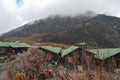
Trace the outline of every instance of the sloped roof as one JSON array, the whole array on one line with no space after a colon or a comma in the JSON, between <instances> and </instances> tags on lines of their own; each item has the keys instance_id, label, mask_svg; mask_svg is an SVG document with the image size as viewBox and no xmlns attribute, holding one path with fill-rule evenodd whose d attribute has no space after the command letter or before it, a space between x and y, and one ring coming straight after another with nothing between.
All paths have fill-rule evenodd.
<instances>
[{"instance_id":1,"label":"sloped roof","mask_svg":"<svg viewBox=\"0 0 120 80\"><path fill-rule=\"evenodd\" d=\"M16 48L15 47L17 48L22 47L29 47L31 46L25 43L20 43L14 42L16 43L12 42L8 42L9 46Z\"/></svg>"},{"instance_id":2,"label":"sloped roof","mask_svg":"<svg viewBox=\"0 0 120 80\"><path fill-rule=\"evenodd\" d=\"M62 56L62 57L74 51L80 47L77 46L70 46L69 48L62 50L61 54Z\"/></svg>"},{"instance_id":3,"label":"sloped roof","mask_svg":"<svg viewBox=\"0 0 120 80\"><path fill-rule=\"evenodd\" d=\"M9 45L4 42L0 42L0 47L9 47Z\"/></svg>"},{"instance_id":4,"label":"sloped roof","mask_svg":"<svg viewBox=\"0 0 120 80\"><path fill-rule=\"evenodd\" d=\"M3 47L9 47L10 46L15 48L18 47L18 48L21 47L29 47L31 46L25 43L12 42L0 42L0 46Z\"/></svg>"},{"instance_id":5,"label":"sloped roof","mask_svg":"<svg viewBox=\"0 0 120 80\"><path fill-rule=\"evenodd\" d=\"M18 42L19 46L24 47L30 47L32 46L26 43L19 43Z\"/></svg>"},{"instance_id":6,"label":"sloped roof","mask_svg":"<svg viewBox=\"0 0 120 80\"><path fill-rule=\"evenodd\" d=\"M115 55L119 53L120 53L120 48L107 48L105 49L89 49L88 51L96 55L96 57L97 57L102 60L106 60L105 59Z\"/></svg>"},{"instance_id":7,"label":"sloped roof","mask_svg":"<svg viewBox=\"0 0 120 80\"><path fill-rule=\"evenodd\" d=\"M47 50L54 53L58 53L56 54L60 53L62 48L58 47L46 46L40 46L40 48Z\"/></svg>"}]
</instances>

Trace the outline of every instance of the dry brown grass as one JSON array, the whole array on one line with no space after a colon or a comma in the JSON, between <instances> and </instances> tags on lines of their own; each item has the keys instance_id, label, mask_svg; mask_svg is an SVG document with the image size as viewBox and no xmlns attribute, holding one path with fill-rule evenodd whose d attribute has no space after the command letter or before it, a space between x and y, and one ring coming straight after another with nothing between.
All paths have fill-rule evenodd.
<instances>
[{"instance_id":1,"label":"dry brown grass","mask_svg":"<svg viewBox=\"0 0 120 80\"><path fill-rule=\"evenodd\" d=\"M65 74L67 77L65 80L114 80L114 77L115 75L112 73L106 71L106 70L102 69L101 71L100 70L95 70L95 71L93 71L91 73L88 72L88 70L85 70L83 72L77 72L77 73L75 73L75 71L74 70L69 71L67 74ZM77 75L76 74L77 74Z\"/></svg>"},{"instance_id":2,"label":"dry brown grass","mask_svg":"<svg viewBox=\"0 0 120 80\"><path fill-rule=\"evenodd\" d=\"M8 76L10 80L30 80L29 78L29 74L26 73L33 71L34 71L35 76L35 78L37 74L36 74L38 71L38 67L36 67L40 65L38 64L44 64L45 60L44 62L45 58L46 60L44 52L43 52L38 49L33 49L35 48L31 49L27 52L27 53L19 55L18 59L11 62L8 67L7 72ZM34 79L30 79L32 80Z\"/></svg>"},{"instance_id":3,"label":"dry brown grass","mask_svg":"<svg viewBox=\"0 0 120 80\"><path fill-rule=\"evenodd\" d=\"M49 46L60 47L64 49L69 47L71 45L59 44L61 43L57 44L59 43L46 42L41 42L42 36L44 35L36 34L34 35L33 35L29 37L15 37L5 38L4 41L14 42L19 41L20 42L24 42L32 45L39 46Z\"/></svg>"},{"instance_id":4,"label":"dry brown grass","mask_svg":"<svg viewBox=\"0 0 120 80\"><path fill-rule=\"evenodd\" d=\"M60 47L64 49L68 48L70 45L61 44L49 42L40 42L39 45L42 46L51 46L56 47Z\"/></svg>"},{"instance_id":5,"label":"dry brown grass","mask_svg":"<svg viewBox=\"0 0 120 80\"><path fill-rule=\"evenodd\" d=\"M8 73L10 77L8 78L11 78L13 80L19 80L17 79L26 80L32 80L34 79L30 79L28 76L30 75L24 75L27 73L25 68L29 69L36 72L35 73L36 75L37 71L38 73L36 65L41 64L41 65L44 64L46 58L45 57L47 56L43 56L46 54L41 51L37 49L33 48L29 50L29 52L24 55L24 56L20 58L22 60L18 60L11 62L11 63L8 69ZM109 72L103 67L94 66L95 69L92 70L90 66L92 64L90 64L92 60L90 56L84 55L84 57L88 66L87 68L82 71L83 72L76 71L77 69L76 70L74 66L74 69L69 70L68 69L66 73L64 73L64 80L115 80L113 79L115 75L114 73L113 75L113 73L109 71ZM61 80L63 79L58 79ZM23 72L20 72L21 71Z\"/></svg>"}]
</instances>

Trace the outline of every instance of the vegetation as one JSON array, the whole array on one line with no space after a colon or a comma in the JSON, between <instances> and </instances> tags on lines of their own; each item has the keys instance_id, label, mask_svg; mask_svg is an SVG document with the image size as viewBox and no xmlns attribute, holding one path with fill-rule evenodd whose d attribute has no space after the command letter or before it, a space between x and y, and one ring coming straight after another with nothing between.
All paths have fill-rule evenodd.
<instances>
[{"instance_id":1,"label":"vegetation","mask_svg":"<svg viewBox=\"0 0 120 80\"><path fill-rule=\"evenodd\" d=\"M7 80L38 80L38 77L41 80L42 80L42 76L40 76L39 72L43 71L43 67L42 65L47 61L46 58L45 53L37 49L33 49L35 48L31 49L30 49L28 53L20 55L19 54L19 59L14 61L9 65L7 70L8 76L9 79ZM93 60L92 56L85 54L81 56L83 56L83 61L86 61L83 63L82 64L84 68L86 65L86 69L85 67L82 71L78 71L77 68L77 66L71 69L72 68L69 68L65 71L67 72L60 72L58 71L53 73L57 75L53 77L54 79L55 80L114 80L114 77L117 76L117 75L110 71L107 71L105 67L102 67L103 63L101 63L100 61L99 66L94 65L96 64L92 64L90 63L95 61ZM111 70L111 67L106 68ZM74 67L74 62L73 65Z\"/></svg>"}]
</instances>

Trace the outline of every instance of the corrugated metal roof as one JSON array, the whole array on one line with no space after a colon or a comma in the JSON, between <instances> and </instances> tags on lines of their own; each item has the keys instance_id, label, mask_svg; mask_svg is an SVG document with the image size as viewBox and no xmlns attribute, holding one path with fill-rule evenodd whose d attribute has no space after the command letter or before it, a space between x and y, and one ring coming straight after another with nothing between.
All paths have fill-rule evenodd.
<instances>
[{"instance_id":1,"label":"corrugated metal roof","mask_svg":"<svg viewBox=\"0 0 120 80\"><path fill-rule=\"evenodd\" d=\"M22 47L30 47L32 46L26 43L20 43L18 44Z\"/></svg>"},{"instance_id":2,"label":"corrugated metal roof","mask_svg":"<svg viewBox=\"0 0 120 80\"><path fill-rule=\"evenodd\" d=\"M97 58L98 56L98 58L103 60L110 57L115 55L119 53L120 53L120 48L108 48L106 49L89 49L88 51L96 55Z\"/></svg>"},{"instance_id":3,"label":"corrugated metal roof","mask_svg":"<svg viewBox=\"0 0 120 80\"><path fill-rule=\"evenodd\" d=\"M14 42L16 43L12 42L8 42L9 46L16 48L25 47L29 47L31 46L25 43L20 43Z\"/></svg>"},{"instance_id":4,"label":"corrugated metal roof","mask_svg":"<svg viewBox=\"0 0 120 80\"><path fill-rule=\"evenodd\" d=\"M58 47L46 46L41 46L40 48L47 50L54 53L58 53L57 54L61 52L62 48Z\"/></svg>"},{"instance_id":5,"label":"corrugated metal roof","mask_svg":"<svg viewBox=\"0 0 120 80\"><path fill-rule=\"evenodd\" d=\"M80 47L77 46L70 46L69 48L62 50L61 54L62 56L62 57L74 51Z\"/></svg>"},{"instance_id":6,"label":"corrugated metal roof","mask_svg":"<svg viewBox=\"0 0 120 80\"><path fill-rule=\"evenodd\" d=\"M31 46L25 43L12 42L0 42L0 46L3 47L9 47L10 46L15 48L18 47L29 47Z\"/></svg>"},{"instance_id":7,"label":"corrugated metal roof","mask_svg":"<svg viewBox=\"0 0 120 80\"><path fill-rule=\"evenodd\" d=\"M4 42L0 42L0 47L9 47L9 45Z\"/></svg>"}]
</instances>

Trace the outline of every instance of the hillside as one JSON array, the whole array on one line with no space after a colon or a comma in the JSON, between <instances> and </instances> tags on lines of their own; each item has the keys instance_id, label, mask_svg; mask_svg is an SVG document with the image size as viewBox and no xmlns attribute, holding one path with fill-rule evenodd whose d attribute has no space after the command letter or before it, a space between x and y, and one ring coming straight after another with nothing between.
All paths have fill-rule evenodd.
<instances>
[{"instance_id":1,"label":"hillside","mask_svg":"<svg viewBox=\"0 0 120 80\"><path fill-rule=\"evenodd\" d=\"M6 33L1 37L25 37L30 36L34 34L38 34L45 35L41 37L43 38L37 38L38 40L36 41L41 42L52 42L68 44L75 44L83 41L87 43L89 47L120 47L120 18L115 17L111 16L107 16L102 14L100 14L94 17L83 16L69 17L60 17L58 16L54 17L50 17L46 19L42 19L34 22L35 23L29 24L27 24L11 31L7 33Z\"/></svg>"},{"instance_id":2,"label":"hillside","mask_svg":"<svg viewBox=\"0 0 120 80\"><path fill-rule=\"evenodd\" d=\"M34 34L47 34L62 33L64 31L65 31L71 27L72 27L81 23L82 23L90 18L91 17L82 16L78 16L71 18L73 17L64 17L57 16L53 17L50 17L46 19L41 19L31 23L29 23L25 25L13 30L9 32L4 34L3 36L6 37L19 37L17 36L22 37L30 36Z\"/></svg>"},{"instance_id":3,"label":"hillside","mask_svg":"<svg viewBox=\"0 0 120 80\"><path fill-rule=\"evenodd\" d=\"M60 34L48 35L43 38L44 39L43 41L57 42L70 43L72 44L81 42L85 41L83 42L87 42L87 44L92 45L94 47L119 47L120 41L119 42L120 38L120 19L118 18L113 17L109 16L101 15L99 15L83 23L71 28L65 33Z\"/></svg>"}]
</instances>

